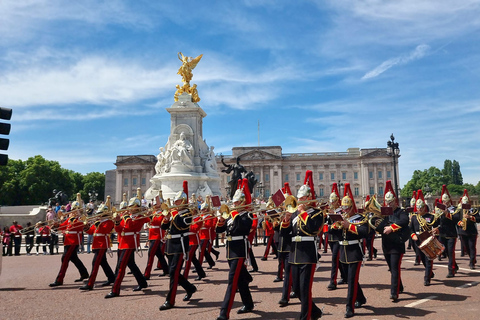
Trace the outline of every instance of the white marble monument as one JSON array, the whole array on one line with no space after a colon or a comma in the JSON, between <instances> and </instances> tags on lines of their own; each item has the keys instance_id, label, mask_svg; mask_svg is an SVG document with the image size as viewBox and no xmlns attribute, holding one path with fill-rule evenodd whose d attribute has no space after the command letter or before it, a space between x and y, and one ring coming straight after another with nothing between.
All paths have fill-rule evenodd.
<instances>
[{"instance_id":1,"label":"white marble monument","mask_svg":"<svg viewBox=\"0 0 480 320\"><path fill-rule=\"evenodd\" d=\"M209 147L203 138L203 119L206 115L202 108L196 103L200 101L195 83L191 88L189 82L192 77L191 71L203 56L195 58L186 57L179 53L179 57L183 64L178 73L182 75L183 87L178 86L174 97L175 101L171 108L166 108L171 116L170 136L165 146L159 148L160 152L157 156L157 163L155 167L156 175L150 180L151 184L145 195L145 199L153 199L161 189L165 199L174 197L176 193L182 189L183 180L187 180L190 194L202 195L204 199L206 194L221 195L220 188L220 177L218 173L213 146Z\"/></svg>"}]
</instances>

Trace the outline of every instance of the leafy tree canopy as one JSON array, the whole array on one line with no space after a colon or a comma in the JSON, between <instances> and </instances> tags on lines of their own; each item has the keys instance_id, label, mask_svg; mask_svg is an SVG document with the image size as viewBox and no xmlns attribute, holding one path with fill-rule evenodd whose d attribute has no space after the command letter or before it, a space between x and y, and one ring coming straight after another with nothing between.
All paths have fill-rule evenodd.
<instances>
[{"instance_id":1,"label":"leafy tree canopy","mask_svg":"<svg viewBox=\"0 0 480 320\"><path fill-rule=\"evenodd\" d=\"M62 168L58 162L47 160L41 156L37 155L24 161L20 160L9 160L7 166L0 167L0 201L0 205L33 205L46 203L48 199L54 196L53 190L62 191L67 194L70 200L75 200L77 191L82 194L82 199L88 201L88 192L95 190L98 194L98 199L103 201L105 185L105 175L97 172L89 173L85 175L69 170Z\"/></svg>"},{"instance_id":2,"label":"leafy tree canopy","mask_svg":"<svg viewBox=\"0 0 480 320\"><path fill-rule=\"evenodd\" d=\"M480 194L480 182L475 186L471 184L463 184L463 178L460 169L460 164L455 160L445 160L443 171L433 166L428 169L422 170L415 170L410 181L405 185L401 192L401 196L405 199L411 198L413 192L422 189L424 194L429 193L436 195L440 195L443 184L446 184L449 191L452 197L458 196L459 198L463 193L466 188L470 195L476 194Z\"/></svg>"}]
</instances>

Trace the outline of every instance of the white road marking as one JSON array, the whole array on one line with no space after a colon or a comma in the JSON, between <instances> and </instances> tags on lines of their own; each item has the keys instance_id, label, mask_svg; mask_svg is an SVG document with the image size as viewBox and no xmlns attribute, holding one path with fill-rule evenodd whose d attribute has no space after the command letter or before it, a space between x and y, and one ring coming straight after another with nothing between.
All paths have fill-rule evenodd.
<instances>
[{"instance_id":1,"label":"white road marking","mask_svg":"<svg viewBox=\"0 0 480 320\"><path fill-rule=\"evenodd\" d=\"M458 287L455 288L457 289L462 289L478 285L479 283L480 285L480 282L470 282L472 283L468 283Z\"/></svg>"},{"instance_id":2,"label":"white road marking","mask_svg":"<svg viewBox=\"0 0 480 320\"><path fill-rule=\"evenodd\" d=\"M407 305L404 306L406 307L413 307L423 303L427 302L436 298L438 297L436 296L430 296L428 297L420 300L409 304Z\"/></svg>"},{"instance_id":3,"label":"white road marking","mask_svg":"<svg viewBox=\"0 0 480 320\"><path fill-rule=\"evenodd\" d=\"M473 272L480 273L480 270L474 269L473 270L469 268L459 268L459 270L470 272ZM448 268L448 266L447 264L437 263L439 262L434 262L433 266L436 267ZM415 263L415 261L413 260L402 260L408 262ZM424 267L423 266L422 262L419 266L420 266Z\"/></svg>"}]
</instances>

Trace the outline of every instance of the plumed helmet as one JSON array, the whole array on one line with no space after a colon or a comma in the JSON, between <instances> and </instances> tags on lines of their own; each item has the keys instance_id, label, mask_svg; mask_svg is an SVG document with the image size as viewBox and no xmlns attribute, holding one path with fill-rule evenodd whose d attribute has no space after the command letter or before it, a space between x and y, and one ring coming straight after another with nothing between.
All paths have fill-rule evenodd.
<instances>
[{"instance_id":1,"label":"plumed helmet","mask_svg":"<svg viewBox=\"0 0 480 320\"><path fill-rule=\"evenodd\" d=\"M119 209L121 210L127 208L128 204L127 197L126 193L123 193L123 198L121 203L120 204Z\"/></svg>"},{"instance_id":2,"label":"plumed helmet","mask_svg":"<svg viewBox=\"0 0 480 320\"><path fill-rule=\"evenodd\" d=\"M233 202L243 202L245 199L245 195L242 189L237 189L232 199Z\"/></svg>"},{"instance_id":3,"label":"plumed helmet","mask_svg":"<svg viewBox=\"0 0 480 320\"><path fill-rule=\"evenodd\" d=\"M303 197L307 197L311 195L311 190L309 186L305 184L299 188L297 195L297 199L299 199Z\"/></svg>"},{"instance_id":4,"label":"plumed helmet","mask_svg":"<svg viewBox=\"0 0 480 320\"><path fill-rule=\"evenodd\" d=\"M140 201L141 195L141 189L139 188L137 188L137 193L135 197L133 197L129 200L128 207L141 207L141 199Z\"/></svg>"},{"instance_id":5,"label":"plumed helmet","mask_svg":"<svg viewBox=\"0 0 480 320\"><path fill-rule=\"evenodd\" d=\"M426 206L425 201L423 193L421 189L420 188L417 192L417 196L415 206L414 212L418 212L424 207Z\"/></svg>"},{"instance_id":6,"label":"plumed helmet","mask_svg":"<svg viewBox=\"0 0 480 320\"><path fill-rule=\"evenodd\" d=\"M336 203L340 200L340 195L338 189L337 183L333 183L332 187L332 191L329 196L329 201L331 204Z\"/></svg>"},{"instance_id":7,"label":"plumed helmet","mask_svg":"<svg viewBox=\"0 0 480 320\"><path fill-rule=\"evenodd\" d=\"M410 201L410 207L415 207L416 199L416 192L414 189L412 196L412 197Z\"/></svg>"},{"instance_id":8,"label":"plumed helmet","mask_svg":"<svg viewBox=\"0 0 480 320\"><path fill-rule=\"evenodd\" d=\"M97 213L100 213L109 211L111 207L111 197L109 196L107 196L107 199L105 203L100 205L97 210Z\"/></svg>"},{"instance_id":9,"label":"plumed helmet","mask_svg":"<svg viewBox=\"0 0 480 320\"><path fill-rule=\"evenodd\" d=\"M186 202L187 200L187 194L183 191L178 191L175 196L174 198L174 202L178 200L183 200L183 202Z\"/></svg>"},{"instance_id":10,"label":"plumed helmet","mask_svg":"<svg viewBox=\"0 0 480 320\"><path fill-rule=\"evenodd\" d=\"M464 204L468 204L470 201L467 189L464 189L464 193L461 199L461 203Z\"/></svg>"},{"instance_id":11,"label":"plumed helmet","mask_svg":"<svg viewBox=\"0 0 480 320\"><path fill-rule=\"evenodd\" d=\"M367 205L370 200L370 195L367 195L365 201L364 206L368 206Z\"/></svg>"},{"instance_id":12,"label":"plumed helmet","mask_svg":"<svg viewBox=\"0 0 480 320\"><path fill-rule=\"evenodd\" d=\"M71 208L72 210L75 209L80 209L82 207L82 203L81 194L79 193L77 193L77 197L75 201L72 202Z\"/></svg>"},{"instance_id":13,"label":"plumed helmet","mask_svg":"<svg viewBox=\"0 0 480 320\"><path fill-rule=\"evenodd\" d=\"M396 202L398 206L398 199L393 189L391 180L387 180L389 181L386 181L386 184L384 196L384 205L386 205L394 201L396 201Z\"/></svg>"},{"instance_id":14,"label":"plumed helmet","mask_svg":"<svg viewBox=\"0 0 480 320\"><path fill-rule=\"evenodd\" d=\"M435 201L434 206L435 214L439 215L443 213L441 209L437 207L437 203L442 203L442 201L438 198L436 198Z\"/></svg>"},{"instance_id":15,"label":"plumed helmet","mask_svg":"<svg viewBox=\"0 0 480 320\"><path fill-rule=\"evenodd\" d=\"M297 194L297 198L306 197L304 196L315 198L314 186L313 181L313 174L311 170L307 170L306 173L305 177L304 184L299 190Z\"/></svg>"},{"instance_id":16,"label":"plumed helmet","mask_svg":"<svg viewBox=\"0 0 480 320\"><path fill-rule=\"evenodd\" d=\"M249 187L248 180L247 178L244 178L242 184L242 188L245 195L245 204L251 204L252 202L252 200L251 191Z\"/></svg>"},{"instance_id":17,"label":"plumed helmet","mask_svg":"<svg viewBox=\"0 0 480 320\"><path fill-rule=\"evenodd\" d=\"M290 195L292 195L292 191L291 190L288 182L285 182L284 185L284 193Z\"/></svg>"},{"instance_id":18,"label":"plumed helmet","mask_svg":"<svg viewBox=\"0 0 480 320\"><path fill-rule=\"evenodd\" d=\"M349 207L353 207L353 212L357 212L357 210L353 195L350 187L350 183L345 183L344 190L344 197L342 198L341 205L344 206Z\"/></svg>"},{"instance_id":19,"label":"plumed helmet","mask_svg":"<svg viewBox=\"0 0 480 320\"><path fill-rule=\"evenodd\" d=\"M440 198L441 203L445 204L449 204L447 203L451 202L451 197L448 190L446 184L442 185L441 200Z\"/></svg>"},{"instance_id":20,"label":"plumed helmet","mask_svg":"<svg viewBox=\"0 0 480 320\"><path fill-rule=\"evenodd\" d=\"M175 197L174 198L174 202L179 201L177 200L182 200L182 204L186 204L188 201L188 183L187 181L183 181L183 190L176 193Z\"/></svg>"}]
</instances>

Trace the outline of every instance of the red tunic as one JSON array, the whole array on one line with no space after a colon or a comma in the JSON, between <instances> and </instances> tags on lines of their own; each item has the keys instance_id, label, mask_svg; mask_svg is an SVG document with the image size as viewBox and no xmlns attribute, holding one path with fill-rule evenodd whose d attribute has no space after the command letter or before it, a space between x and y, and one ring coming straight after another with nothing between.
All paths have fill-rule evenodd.
<instances>
[{"instance_id":1,"label":"red tunic","mask_svg":"<svg viewBox=\"0 0 480 320\"><path fill-rule=\"evenodd\" d=\"M114 224L112 220L108 219L104 219L104 220L97 222L93 225L90 228L87 232L89 234L93 234L93 238L92 249L106 249L110 248L110 234L113 228L114 228Z\"/></svg>"},{"instance_id":2,"label":"red tunic","mask_svg":"<svg viewBox=\"0 0 480 320\"><path fill-rule=\"evenodd\" d=\"M84 223L77 218L69 218L60 224L59 230L63 230L64 236L64 246L73 245L80 245L83 234Z\"/></svg>"},{"instance_id":3,"label":"red tunic","mask_svg":"<svg viewBox=\"0 0 480 320\"><path fill-rule=\"evenodd\" d=\"M149 232L149 236L148 239L150 240L154 240L163 239L165 231L161 228L162 222L164 218L165 217L161 214L155 214L152 218L150 222Z\"/></svg>"},{"instance_id":4,"label":"red tunic","mask_svg":"<svg viewBox=\"0 0 480 320\"><path fill-rule=\"evenodd\" d=\"M119 250L128 249L137 249L140 245L140 231L142 228L144 223L147 223L150 219L147 217L134 217L132 218L128 216L122 219L119 225L115 226L115 230L119 235Z\"/></svg>"},{"instance_id":5,"label":"red tunic","mask_svg":"<svg viewBox=\"0 0 480 320\"><path fill-rule=\"evenodd\" d=\"M265 224L265 236L269 237L274 235L274 233L273 224L268 220L266 219L264 220Z\"/></svg>"},{"instance_id":6,"label":"red tunic","mask_svg":"<svg viewBox=\"0 0 480 320\"><path fill-rule=\"evenodd\" d=\"M199 243L199 239L198 234L203 225L203 220L202 222L201 217L197 217L194 219L194 223L191 224L190 227L189 243L190 247L192 245L198 245Z\"/></svg>"},{"instance_id":7,"label":"red tunic","mask_svg":"<svg viewBox=\"0 0 480 320\"><path fill-rule=\"evenodd\" d=\"M214 230L216 223L216 218L215 218L210 214L206 214L201 216L203 217L201 218L205 219L203 225L200 229L199 234L200 240L206 240L211 239L211 233L213 228Z\"/></svg>"}]
</instances>

